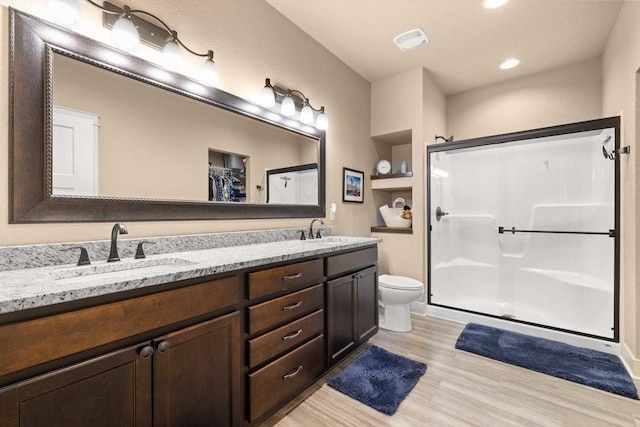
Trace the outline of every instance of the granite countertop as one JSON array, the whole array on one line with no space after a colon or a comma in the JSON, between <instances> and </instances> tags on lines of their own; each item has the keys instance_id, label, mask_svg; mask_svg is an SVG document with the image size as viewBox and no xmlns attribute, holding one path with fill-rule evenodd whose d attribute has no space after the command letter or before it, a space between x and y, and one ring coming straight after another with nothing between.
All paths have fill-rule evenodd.
<instances>
[{"instance_id":1,"label":"granite countertop","mask_svg":"<svg viewBox=\"0 0 640 427\"><path fill-rule=\"evenodd\" d=\"M362 237L338 236L331 236L326 238L313 240L291 240L189 251L151 255L144 259L136 260L129 258L116 263L94 262L89 266L61 265L0 272L0 314L7 313L151 286L258 266L373 245L378 243L379 239Z\"/></svg>"}]
</instances>

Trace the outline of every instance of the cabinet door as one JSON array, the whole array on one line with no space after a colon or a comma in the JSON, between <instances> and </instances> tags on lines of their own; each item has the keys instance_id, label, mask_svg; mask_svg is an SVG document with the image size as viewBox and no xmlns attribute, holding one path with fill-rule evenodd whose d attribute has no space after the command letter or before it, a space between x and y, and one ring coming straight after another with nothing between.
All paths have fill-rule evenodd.
<instances>
[{"instance_id":1,"label":"cabinet door","mask_svg":"<svg viewBox=\"0 0 640 427\"><path fill-rule=\"evenodd\" d=\"M240 421L240 345L240 320L238 312L201 323L167 335L155 341L154 366L154 426L220 426L239 425Z\"/></svg>"},{"instance_id":2,"label":"cabinet door","mask_svg":"<svg viewBox=\"0 0 640 427\"><path fill-rule=\"evenodd\" d=\"M377 268L373 267L360 271L357 275L356 287L357 313L357 338L358 344L362 344L377 333L379 321L378 314L378 303Z\"/></svg>"},{"instance_id":3,"label":"cabinet door","mask_svg":"<svg viewBox=\"0 0 640 427\"><path fill-rule=\"evenodd\" d=\"M326 300L327 308L327 328L328 362L330 367L354 349L356 345L356 320L354 315L356 308L355 292L354 291L355 281L354 276L350 275L327 282L327 296Z\"/></svg>"},{"instance_id":4,"label":"cabinet door","mask_svg":"<svg viewBox=\"0 0 640 427\"><path fill-rule=\"evenodd\" d=\"M95 425L114 426L151 426L151 358L148 354L145 359L138 354L142 346L123 349L103 356L0 389L0 418L2 426L91 426Z\"/></svg>"}]
</instances>

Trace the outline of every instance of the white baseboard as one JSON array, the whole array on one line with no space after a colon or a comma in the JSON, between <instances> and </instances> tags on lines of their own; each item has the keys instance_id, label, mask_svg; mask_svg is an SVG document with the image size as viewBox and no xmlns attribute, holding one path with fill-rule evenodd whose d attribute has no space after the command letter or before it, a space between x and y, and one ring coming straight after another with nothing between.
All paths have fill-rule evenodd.
<instances>
[{"instance_id":1,"label":"white baseboard","mask_svg":"<svg viewBox=\"0 0 640 427\"><path fill-rule=\"evenodd\" d=\"M426 315L427 313L427 306L426 302L422 301L418 301L410 303L410 312L422 315Z\"/></svg>"},{"instance_id":2,"label":"white baseboard","mask_svg":"<svg viewBox=\"0 0 640 427\"><path fill-rule=\"evenodd\" d=\"M621 349L621 358L631 376L637 379L640 379L640 359L635 358L630 350L626 344L622 342Z\"/></svg>"}]
</instances>

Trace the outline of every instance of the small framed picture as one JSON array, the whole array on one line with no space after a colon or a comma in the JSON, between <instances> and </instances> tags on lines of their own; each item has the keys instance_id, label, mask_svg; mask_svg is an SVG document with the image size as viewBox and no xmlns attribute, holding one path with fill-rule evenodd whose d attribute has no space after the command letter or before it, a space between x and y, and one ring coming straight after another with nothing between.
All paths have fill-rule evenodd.
<instances>
[{"instance_id":1,"label":"small framed picture","mask_svg":"<svg viewBox=\"0 0 640 427\"><path fill-rule=\"evenodd\" d=\"M343 202L350 202L363 203L364 181L364 172L345 168L343 168Z\"/></svg>"}]
</instances>

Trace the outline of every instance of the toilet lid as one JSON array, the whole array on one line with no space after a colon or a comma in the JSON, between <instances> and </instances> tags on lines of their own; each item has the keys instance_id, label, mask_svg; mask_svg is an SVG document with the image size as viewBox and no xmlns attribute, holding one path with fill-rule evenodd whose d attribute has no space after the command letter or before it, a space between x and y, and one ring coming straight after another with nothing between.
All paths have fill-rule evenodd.
<instances>
[{"instance_id":1,"label":"toilet lid","mask_svg":"<svg viewBox=\"0 0 640 427\"><path fill-rule=\"evenodd\" d=\"M402 276L384 275L380 275L378 279L379 281L379 286L391 289L406 290L423 290L423 283L417 280Z\"/></svg>"}]
</instances>

